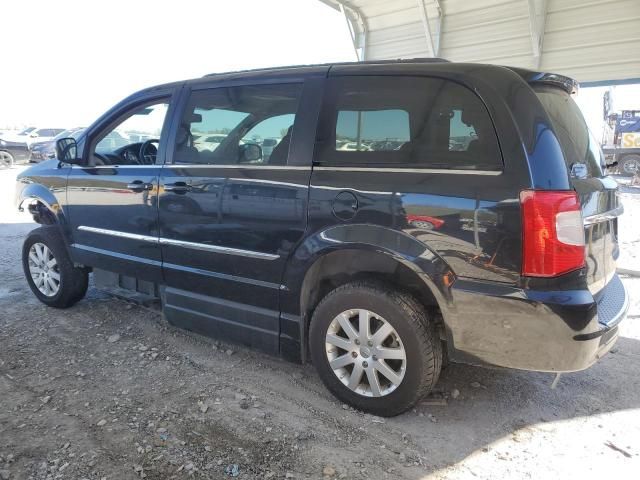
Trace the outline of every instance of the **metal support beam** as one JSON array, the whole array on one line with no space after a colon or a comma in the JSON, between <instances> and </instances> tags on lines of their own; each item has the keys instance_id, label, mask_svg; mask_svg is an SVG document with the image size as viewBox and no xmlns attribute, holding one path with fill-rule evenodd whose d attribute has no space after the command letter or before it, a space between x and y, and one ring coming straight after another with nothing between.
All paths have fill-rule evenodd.
<instances>
[{"instance_id":1,"label":"metal support beam","mask_svg":"<svg viewBox=\"0 0 640 480\"><path fill-rule=\"evenodd\" d=\"M437 56L434 42L429 23L428 13L425 5L424 0L416 0L417 6L421 16L424 31L426 39L427 46L431 57L435 57Z\"/></svg>"},{"instance_id":2,"label":"metal support beam","mask_svg":"<svg viewBox=\"0 0 640 480\"><path fill-rule=\"evenodd\" d=\"M540 67L546 22L548 0L527 0L528 6L533 62L533 68L537 69Z\"/></svg>"},{"instance_id":3,"label":"metal support beam","mask_svg":"<svg viewBox=\"0 0 640 480\"><path fill-rule=\"evenodd\" d=\"M345 18L350 32L354 49L359 61L367 60L368 28L364 17L357 7L351 6L347 1L337 1L340 11Z\"/></svg>"},{"instance_id":4,"label":"metal support beam","mask_svg":"<svg viewBox=\"0 0 640 480\"><path fill-rule=\"evenodd\" d=\"M435 0L436 7L438 12L438 19L437 30L435 34L431 31L431 27L429 22L429 18L425 2L425 0L416 0L417 7L420 13L424 29L427 46L431 57L438 57L439 55L440 38L442 29L442 24L443 14L442 9L438 0Z\"/></svg>"}]
</instances>

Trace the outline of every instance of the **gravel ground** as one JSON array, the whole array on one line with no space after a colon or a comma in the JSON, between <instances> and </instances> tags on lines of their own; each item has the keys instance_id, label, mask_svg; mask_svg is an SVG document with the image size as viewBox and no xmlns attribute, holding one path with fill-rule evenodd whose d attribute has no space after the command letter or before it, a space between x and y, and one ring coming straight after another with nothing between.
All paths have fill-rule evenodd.
<instances>
[{"instance_id":1,"label":"gravel ground","mask_svg":"<svg viewBox=\"0 0 640 480\"><path fill-rule=\"evenodd\" d=\"M555 390L550 389L553 376L546 374L452 365L444 371L434 393L413 411L392 419L376 418L340 405L323 386L311 366L296 365L233 345L227 345L168 326L158 313L90 289L88 297L69 310L49 309L35 300L22 276L19 255L23 237L35 224L13 207L13 179L20 169L0 170L0 376L0 479L103 479L228 478L261 479L272 478L481 479L512 478L638 478L640 467L640 327L637 320L640 315L640 279L623 279L632 296L632 307L615 349L588 371L564 375ZM627 212L620 225L625 268L639 268L636 253L640 236L640 193L622 193Z\"/></svg>"}]
</instances>

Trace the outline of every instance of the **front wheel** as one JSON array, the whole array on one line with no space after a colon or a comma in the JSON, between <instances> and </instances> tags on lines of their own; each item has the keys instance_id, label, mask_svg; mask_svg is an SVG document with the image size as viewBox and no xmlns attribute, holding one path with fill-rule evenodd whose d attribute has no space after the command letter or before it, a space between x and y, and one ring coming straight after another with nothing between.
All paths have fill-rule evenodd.
<instances>
[{"instance_id":1,"label":"front wheel","mask_svg":"<svg viewBox=\"0 0 640 480\"><path fill-rule=\"evenodd\" d=\"M85 268L75 267L69 256L64 244L64 240L57 225L38 228L29 233L23 244L22 255L23 268L27 282L32 291L41 302L49 306L60 308L70 307L84 297L88 287L88 274Z\"/></svg>"},{"instance_id":2,"label":"front wheel","mask_svg":"<svg viewBox=\"0 0 640 480\"><path fill-rule=\"evenodd\" d=\"M380 284L367 282L355 282L340 287L331 292L320 302L313 315L310 328L309 343L312 360L321 378L330 391L342 401L358 409L381 416L391 416L399 414L411 408L434 387L439 375L442 361L441 343L436 329L423 306L411 296Z\"/></svg>"}]
</instances>

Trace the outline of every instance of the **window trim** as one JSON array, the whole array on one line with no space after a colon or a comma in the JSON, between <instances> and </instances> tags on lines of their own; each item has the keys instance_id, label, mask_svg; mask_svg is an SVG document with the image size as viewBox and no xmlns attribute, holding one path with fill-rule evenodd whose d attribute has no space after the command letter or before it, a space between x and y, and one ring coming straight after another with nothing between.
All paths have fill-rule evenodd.
<instances>
[{"instance_id":1,"label":"window trim","mask_svg":"<svg viewBox=\"0 0 640 480\"><path fill-rule=\"evenodd\" d=\"M372 171L388 172L429 173L480 174L487 175L499 175L505 172L505 161L496 123L487 104L479 93L469 85L451 77L440 75L426 75L414 74L410 75L398 74L391 75L382 73L373 75L356 74L328 76L323 97L323 102L318 120L314 153L314 169L361 172ZM320 152L330 144L335 148L335 138L338 114L336 89L332 90L332 83L352 79L358 79L362 81L383 78L405 78L436 80L452 83L466 89L480 101L490 122L495 136L500 162L495 169L475 169L445 168L424 166L419 168L413 163L382 162L378 163L372 161L367 163L355 161L348 162L340 161L329 162L321 159ZM357 151L355 152L341 152L345 154L369 154L372 152ZM328 139L318 137L327 131L332 132ZM380 151L379 154L389 154L394 151Z\"/></svg>"}]
</instances>

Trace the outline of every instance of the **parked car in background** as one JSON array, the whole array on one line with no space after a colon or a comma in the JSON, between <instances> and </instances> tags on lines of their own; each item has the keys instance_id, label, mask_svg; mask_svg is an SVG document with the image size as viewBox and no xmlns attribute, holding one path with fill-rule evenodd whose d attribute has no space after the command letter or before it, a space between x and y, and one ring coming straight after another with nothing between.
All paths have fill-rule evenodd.
<instances>
[{"instance_id":1,"label":"parked car in background","mask_svg":"<svg viewBox=\"0 0 640 480\"><path fill-rule=\"evenodd\" d=\"M73 129L65 130L57 135L52 140L34 142L29 147L30 154L29 161L32 163L38 163L44 160L55 157L55 143L57 139L71 137L77 139L84 129L85 128L75 128Z\"/></svg>"},{"instance_id":2,"label":"parked car in background","mask_svg":"<svg viewBox=\"0 0 640 480\"><path fill-rule=\"evenodd\" d=\"M197 137L194 135L194 145L198 148L204 150L208 150L213 152L227 136L226 134L204 134Z\"/></svg>"},{"instance_id":3,"label":"parked car in background","mask_svg":"<svg viewBox=\"0 0 640 480\"><path fill-rule=\"evenodd\" d=\"M58 128L39 128L34 130L26 137L26 142L29 147L32 143L52 140L55 136L63 132L66 129Z\"/></svg>"},{"instance_id":4,"label":"parked car in background","mask_svg":"<svg viewBox=\"0 0 640 480\"><path fill-rule=\"evenodd\" d=\"M10 167L17 163L26 163L29 158L29 151L26 142L20 141L15 141L0 139L0 167ZM12 139L16 137L8 137Z\"/></svg>"},{"instance_id":5,"label":"parked car in background","mask_svg":"<svg viewBox=\"0 0 640 480\"><path fill-rule=\"evenodd\" d=\"M1 139L12 142L19 143L27 143L27 139L32 132L36 130L36 127L28 127L16 133L15 131L9 132L4 132L0 137Z\"/></svg>"}]
</instances>

